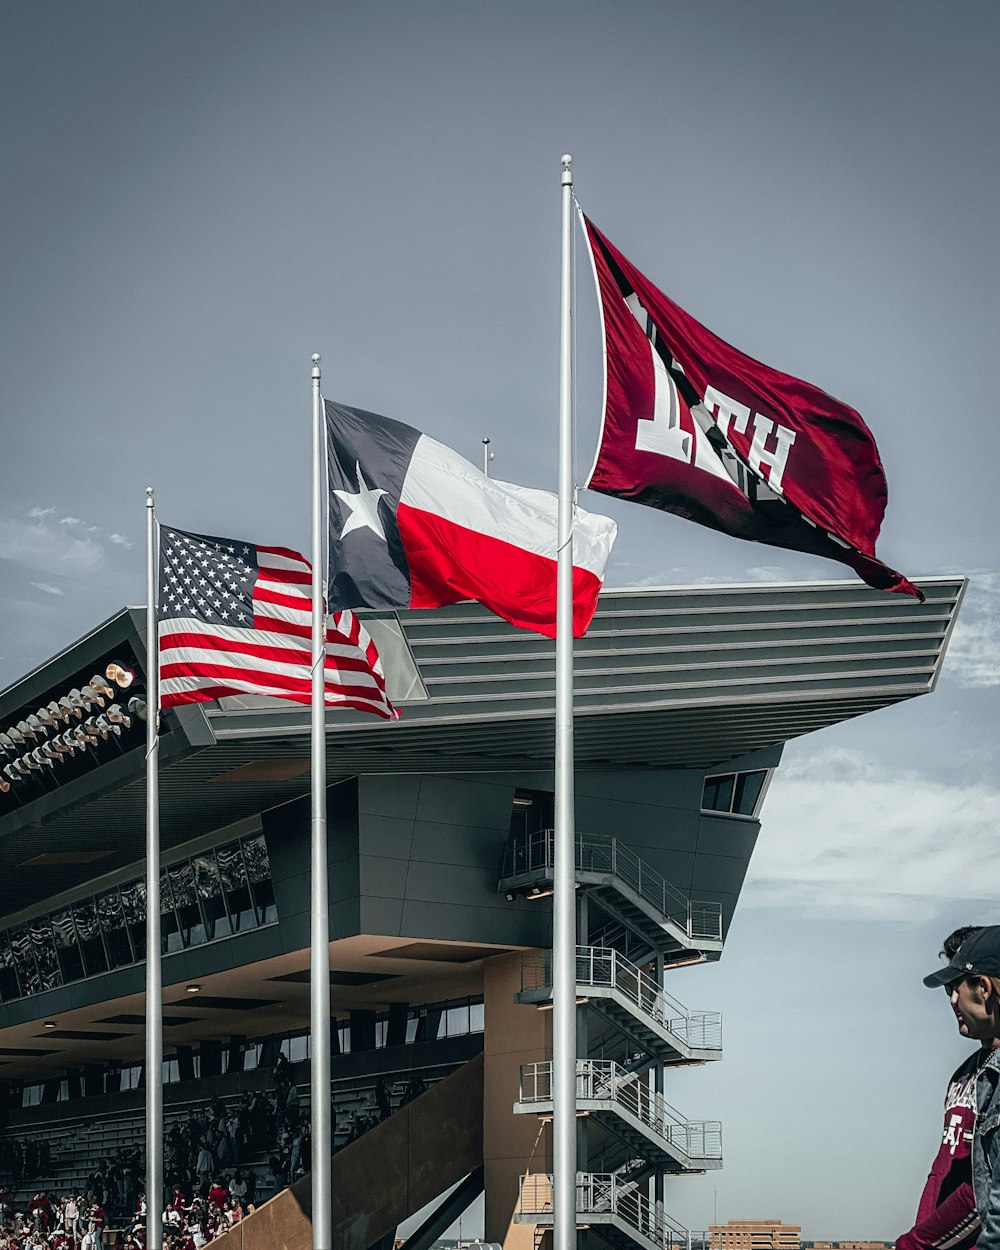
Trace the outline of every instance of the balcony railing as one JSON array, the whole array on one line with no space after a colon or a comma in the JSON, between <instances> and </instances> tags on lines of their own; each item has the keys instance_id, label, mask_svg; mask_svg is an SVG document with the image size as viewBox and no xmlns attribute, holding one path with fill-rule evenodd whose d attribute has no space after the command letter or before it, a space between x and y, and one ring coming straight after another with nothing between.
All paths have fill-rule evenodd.
<instances>
[{"instance_id":1,"label":"balcony railing","mask_svg":"<svg viewBox=\"0 0 1000 1250\"><path fill-rule=\"evenodd\" d=\"M693 1233L669 1217L660 1205L652 1202L633 1184L623 1181L614 1174L577 1173L577 1219L588 1217L615 1216L638 1235L664 1250L690 1250L693 1240L708 1241L705 1233ZM520 1217L536 1217L536 1223L550 1223L552 1219L552 1177L544 1174L531 1174L520 1178Z\"/></svg>"},{"instance_id":2,"label":"balcony railing","mask_svg":"<svg viewBox=\"0 0 1000 1250\"><path fill-rule=\"evenodd\" d=\"M693 939L722 940L721 903L692 900L662 877L656 870L645 864L635 852L614 838L578 832L575 837L576 873L609 874L622 882L666 919ZM507 843L501 881L508 881L540 872L551 879L554 863L554 830L548 829L513 836Z\"/></svg>"},{"instance_id":3,"label":"balcony railing","mask_svg":"<svg viewBox=\"0 0 1000 1250\"><path fill-rule=\"evenodd\" d=\"M689 1121L652 1089L644 1077L629 1073L611 1060L578 1060L576 1067L576 1097L578 1101L610 1101L643 1125L649 1133L663 1141L674 1155L679 1154L692 1161L722 1158L721 1124L717 1121ZM552 1063L548 1061L520 1066L520 1104L552 1102Z\"/></svg>"},{"instance_id":4,"label":"balcony railing","mask_svg":"<svg viewBox=\"0 0 1000 1250\"><path fill-rule=\"evenodd\" d=\"M720 1012L691 1012L615 949L596 947L577 947L575 971L577 987L590 987L614 990L630 1003L641 1018L666 1031L691 1050L722 1050L722 1029ZM521 963L521 991L550 989L552 984L551 951L524 957Z\"/></svg>"}]
</instances>

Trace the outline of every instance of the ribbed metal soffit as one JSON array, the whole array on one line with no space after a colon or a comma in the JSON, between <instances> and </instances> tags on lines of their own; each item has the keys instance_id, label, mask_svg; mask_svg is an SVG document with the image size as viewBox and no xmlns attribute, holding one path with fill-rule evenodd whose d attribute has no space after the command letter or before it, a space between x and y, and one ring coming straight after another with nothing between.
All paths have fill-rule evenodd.
<instances>
[{"instance_id":1,"label":"ribbed metal soffit","mask_svg":"<svg viewBox=\"0 0 1000 1250\"><path fill-rule=\"evenodd\" d=\"M705 767L933 689L964 586L961 578L924 579L925 602L873 591L856 582L606 591L587 636L575 645L575 733L577 768ZM473 603L432 611L397 614L428 698L404 706L398 724L335 710L328 715L329 781L360 773L548 770L553 759L554 643L513 628ZM165 848L308 793L308 710L291 705L225 709L209 704L198 708L204 742L214 735L214 745L195 745L198 736L174 722L172 749L160 776L161 831ZM113 864L142 856L145 790L141 749L129 756L128 776L69 807L48 803L44 817L25 807L0 819L0 868L50 848L114 846Z\"/></svg>"}]
</instances>

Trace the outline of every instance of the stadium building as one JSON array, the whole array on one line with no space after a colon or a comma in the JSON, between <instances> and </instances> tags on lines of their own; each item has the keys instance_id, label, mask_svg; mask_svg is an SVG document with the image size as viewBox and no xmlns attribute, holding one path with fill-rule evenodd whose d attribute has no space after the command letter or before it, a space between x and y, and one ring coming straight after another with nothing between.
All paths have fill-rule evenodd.
<instances>
[{"instance_id":1,"label":"stadium building","mask_svg":"<svg viewBox=\"0 0 1000 1250\"><path fill-rule=\"evenodd\" d=\"M430 1203L432 1211L406 1245L426 1248L484 1191L486 1240L532 1248L551 1225L550 970L555 645L465 603L445 610L367 614L402 719L394 724L335 709L327 714L332 1029L335 1239L344 1250L390 1244L399 1225ZM852 582L605 591L589 633L575 647L579 1041L579 1221L597 1245L657 1247L688 1242L670 1207L684 1176L723 1166L722 1126L702 1120L685 1095L684 1066L722 1059L721 1004L680 1003L670 987L671 967L720 958L760 826L760 810L787 740L933 690L965 584L955 577L925 580L925 605ZM0 1177L18 1203L40 1188L63 1194L143 1145L144 1069L145 609L125 609L0 694L0 1079L3 1096ZM309 1090L309 711L293 704L245 697L179 708L164 714L160 750L162 957L165 1116L168 1144L199 1109L258 1106L280 1077L307 1122ZM259 1210L238 1227L242 1247L308 1246L308 1147L277 1168L267 1120L214 1165L255 1169Z\"/></svg>"}]
</instances>

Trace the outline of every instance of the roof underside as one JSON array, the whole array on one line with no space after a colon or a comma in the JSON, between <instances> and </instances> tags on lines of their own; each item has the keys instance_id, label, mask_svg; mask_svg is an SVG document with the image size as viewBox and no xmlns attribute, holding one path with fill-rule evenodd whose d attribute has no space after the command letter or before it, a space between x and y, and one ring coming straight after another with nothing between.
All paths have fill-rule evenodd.
<instances>
[{"instance_id":1,"label":"roof underside","mask_svg":"<svg viewBox=\"0 0 1000 1250\"><path fill-rule=\"evenodd\" d=\"M927 603L873 591L853 582L604 592L589 634L575 644L575 760L579 769L707 767L932 690L964 586L960 577L923 580ZM554 643L513 628L473 603L443 609L397 615L428 698L405 706L396 724L336 710L327 716L329 782L361 773L546 771L552 768L554 740ZM164 850L306 794L309 787L308 709L271 702L255 708L204 704L171 721L170 750L162 752L160 776L160 836ZM138 861L144 853L146 788L141 747L95 771L86 785L74 783L0 816L0 917L73 886L80 869L71 867L25 868L26 861L44 852L99 851L104 872ZM129 643L140 657L145 652L134 613L123 612L102 629L44 666L0 697L0 721L15 723L67 672L86 669L101 648Z\"/></svg>"}]
</instances>

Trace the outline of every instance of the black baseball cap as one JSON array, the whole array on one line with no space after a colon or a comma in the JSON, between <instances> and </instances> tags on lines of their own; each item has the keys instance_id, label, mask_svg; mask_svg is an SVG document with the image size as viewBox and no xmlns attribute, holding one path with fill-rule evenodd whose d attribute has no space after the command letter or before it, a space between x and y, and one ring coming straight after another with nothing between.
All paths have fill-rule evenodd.
<instances>
[{"instance_id":1,"label":"black baseball cap","mask_svg":"<svg viewBox=\"0 0 1000 1250\"><path fill-rule=\"evenodd\" d=\"M1000 925L984 927L964 941L946 966L924 977L923 982L929 989L945 986L966 976L977 975L1000 977Z\"/></svg>"}]
</instances>

